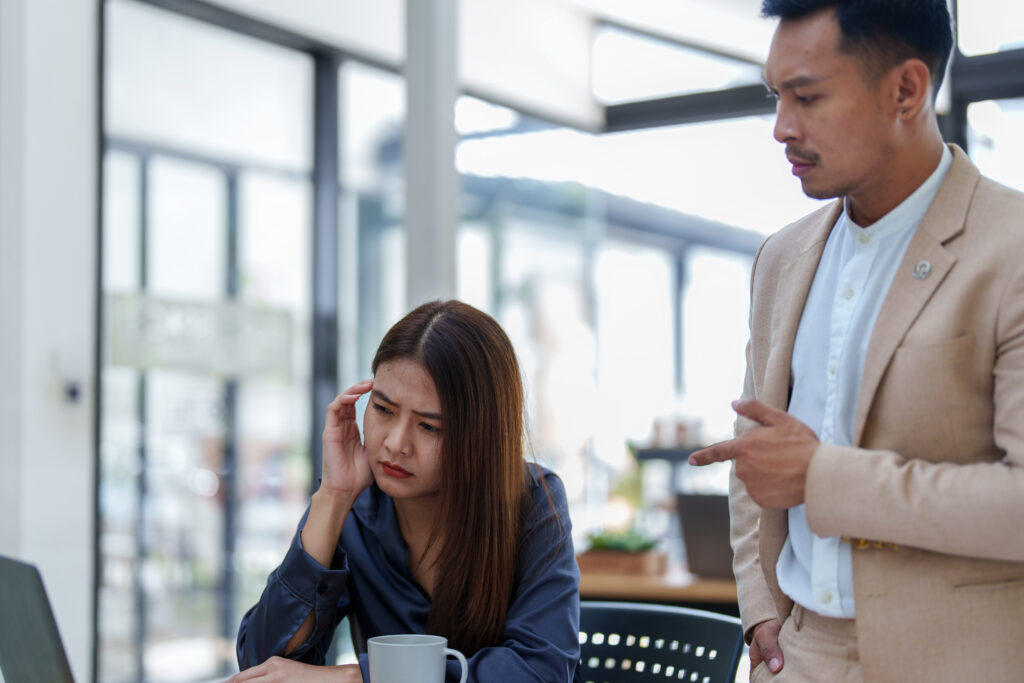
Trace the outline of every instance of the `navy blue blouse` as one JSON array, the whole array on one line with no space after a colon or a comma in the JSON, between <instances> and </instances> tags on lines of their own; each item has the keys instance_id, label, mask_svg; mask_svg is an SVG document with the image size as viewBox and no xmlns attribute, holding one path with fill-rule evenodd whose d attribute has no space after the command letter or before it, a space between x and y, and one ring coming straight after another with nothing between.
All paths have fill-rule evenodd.
<instances>
[{"instance_id":1,"label":"navy blue blouse","mask_svg":"<svg viewBox=\"0 0 1024 683\"><path fill-rule=\"evenodd\" d=\"M307 508L282 564L271 574L260 600L242 619L237 640L237 658L242 669L259 664L274 655L282 655L286 645L313 609L316 613L315 627L309 638L289 656L305 663L323 664L337 624L352 610L367 638L382 634L424 633L431 600L409 571L408 548L400 532L392 499L373 484L358 497L345 523L330 568L326 569L302 549L300 534L308 514ZM579 572L572 545L570 520L562 481L546 469L528 466L532 507L521 532L513 599L507 613L502 646L483 648L469 657L469 682L508 683L579 681L576 670L579 659ZM458 662L448 660L448 680L458 681ZM539 482L537 471L542 470L551 501ZM366 679L365 654L360 661Z\"/></svg>"}]
</instances>

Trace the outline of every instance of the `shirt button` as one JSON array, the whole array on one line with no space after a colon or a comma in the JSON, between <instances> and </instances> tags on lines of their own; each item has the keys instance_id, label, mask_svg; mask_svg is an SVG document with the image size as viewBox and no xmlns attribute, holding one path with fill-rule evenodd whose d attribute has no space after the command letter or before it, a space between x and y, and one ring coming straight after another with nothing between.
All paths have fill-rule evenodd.
<instances>
[{"instance_id":1,"label":"shirt button","mask_svg":"<svg viewBox=\"0 0 1024 683\"><path fill-rule=\"evenodd\" d=\"M854 295L854 289L848 287L848 288L844 289L842 293L842 297L847 300L851 299Z\"/></svg>"},{"instance_id":2,"label":"shirt button","mask_svg":"<svg viewBox=\"0 0 1024 683\"><path fill-rule=\"evenodd\" d=\"M820 597L820 602L826 605L831 603L833 595L829 592L824 592Z\"/></svg>"},{"instance_id":3,"label":"shirt button","mask_svg":"<svg viewBox=\"0 0 1024 683\"><path fill-rule=\"evenodd\" d=\"M835 363L831 363L828 367L828 369L829 373L833 375L836 373L837 369L837 364Z\"/></svg>"},{"instance_id":4,"label":"shirt button","mask_svg":"<svg viewBox=\"0 0 1024 683\"><path fill-rule=\"evenodd\" d=\"M327 592L328 588L326 582L320 582L316 588L317 593L322 596Z\"/></svg>"},{"instance_id":5,"label":"shirt button","mask_svg":"<svg viewBox=\"0 0 1024 683\"><path fill-rule=\"evenodd\" d=\"M865 233L862 232L859 236L859 241L863 244L865 244L869 242L871 238L869 234Z\"/></svg>"}]
</instances>

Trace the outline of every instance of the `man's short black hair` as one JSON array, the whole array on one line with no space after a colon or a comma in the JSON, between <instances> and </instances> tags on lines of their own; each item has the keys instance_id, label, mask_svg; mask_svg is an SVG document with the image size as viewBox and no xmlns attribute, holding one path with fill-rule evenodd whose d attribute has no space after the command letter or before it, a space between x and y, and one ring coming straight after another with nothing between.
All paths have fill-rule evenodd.
<instances>
[{"instance_id":1,"label":"man's short black hair","mask_svg":"<svg viewBox=\"0 0 1024 683\"><path fill-rule=\"evenodd\" d=\"M930 69L935 95L942 82L953 45L952 23L946 0L762 0L762 14L768 18L797 19L826 8L834 8L841 32L840 49L845 53L860 56L869 80L875 80L895 66L910 58L921 59Z\"/></svg>"}]
</instances>

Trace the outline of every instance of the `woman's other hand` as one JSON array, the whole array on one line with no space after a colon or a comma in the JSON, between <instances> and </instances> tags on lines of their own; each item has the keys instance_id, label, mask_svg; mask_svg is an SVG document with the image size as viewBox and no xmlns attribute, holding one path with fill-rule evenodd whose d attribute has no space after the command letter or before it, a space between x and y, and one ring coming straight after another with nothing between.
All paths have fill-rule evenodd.
<instances>
[{"instance_id":1,"label":"woman's other hand","mask_svg":"<svg viewBox=\"0 0 1024 683\"><path fill-rule=\"evenodd\" d=\"M360 397L372 389L373 380L366 380L351 387L334 399L327 407L323 436L322 475L320 490L352 501L374 481L357 423L355 404Z\"/></svg>"},{"instance_id":2,"label":"woman's other hand","mask_svg":"<svg viewBox=\"0 0 1024 683\"><path fill-rule=\"evenodd\" d=\"M253 681L257 683L274 683L288 681L295 681L313 683L363 683L359 665L325 666L314 666L275 656L260 665L247 669L231 677L226 683L241 683L247 681Z\"/></svg>"}]
</instances>

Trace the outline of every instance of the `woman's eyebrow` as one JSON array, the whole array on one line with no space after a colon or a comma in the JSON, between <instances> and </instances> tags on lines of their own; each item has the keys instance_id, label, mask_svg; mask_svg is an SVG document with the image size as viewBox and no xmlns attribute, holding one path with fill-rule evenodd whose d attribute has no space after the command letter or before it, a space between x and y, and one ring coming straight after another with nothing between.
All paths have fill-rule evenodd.
<instances>
[{"instance_id":1,"label":"woman's eyebrow","mask_svg":"<svg viewBox=\"0 0 1024 683\"><path fill-rule=\"evenodd\" d=\"M372 395L379 398L384 401L388 403L394 405L398 405L394 401L389 398L384 392L374 387L372 391Z\"/></svg>"},{"instance_id":2,"label":"woman's eyebrow","mask_svg":"<svg viewBox=\"0 0 1024 683\"><path fill-rule=\"evenodd\" d=\"M442 417L440 413L427 412L412 410L413 413L418 416L439 421L441 421ZM390 405L399 406L396 402L391 399L383 392L376 388L372 390L373 395L379 398Z\"/></svg>"}]
</instances>

